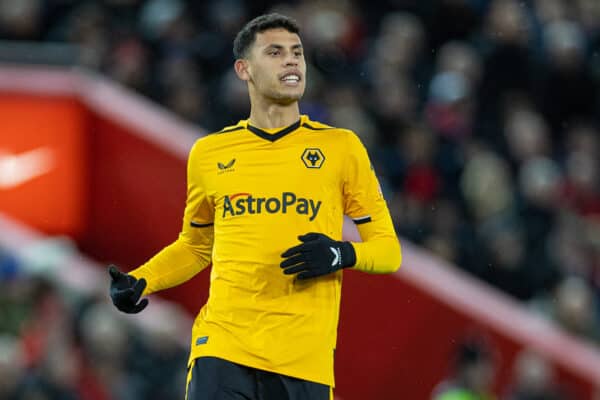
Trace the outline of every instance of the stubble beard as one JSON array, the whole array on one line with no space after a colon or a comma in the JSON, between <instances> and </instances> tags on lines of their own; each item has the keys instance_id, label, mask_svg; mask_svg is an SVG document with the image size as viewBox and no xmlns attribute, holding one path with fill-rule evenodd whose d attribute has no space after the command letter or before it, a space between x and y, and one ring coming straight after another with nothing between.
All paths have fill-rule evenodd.
<instances>
[{"instance_id":1,"label":"stubble beard","mask_svg":"<svg viewBox=\"0 0 600 400\"><path fill-rule=\"evenodd\" d=\"M304 93L304 89L293 92L287 92L278 87L280 81L276 81L273 85L264 85L257 84L258 82L254 80L250 80L254 86L255 93L273 103L278 104L284 106L292 104L299 101L302 97Z\"/></svg>"},{"instance_id":2,"label":"stubble beard","mask_svg":"<svg viewBox=\"0 0 600 400\"><path fill-rule=\"evenodd\" d=\"M277 104L284 105L288 105L298 101L303 97L304 90L299 90L299 88L293 91L289 91L284 88L280 88L280 82L278 79L272 86L265 88L265 97Z\"/></svg>"},{"instance_id":3,"label":"stubble beard","mask_svg":"<svg viewBox=\"0 0 600 400\"><path fill-rule=\"evenodd\" d=\"M285 93L275 90L270 91L272 92L266 93L266 97L275 103L282 105L288 105L298 101L302 98L302 92L296 93Z\"/></svg>"}]
</instances>

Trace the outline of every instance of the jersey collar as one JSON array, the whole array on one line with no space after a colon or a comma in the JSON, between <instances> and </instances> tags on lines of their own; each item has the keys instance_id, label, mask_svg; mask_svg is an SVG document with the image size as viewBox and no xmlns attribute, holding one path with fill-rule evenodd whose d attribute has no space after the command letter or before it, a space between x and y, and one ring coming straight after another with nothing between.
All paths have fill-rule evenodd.
<instances>
[{"instance_id":1,"label":"jersey collar","mask_svg":"<svg viewBox=\"0 0 600 400\"><path fill-rule=\"evenodd\" d=\"M246 128L251 132L263 139L273 142L295 131L306 121L306 116L302 115L299 120L292 124L288 126L272 132L250 125L249 121L246 121Z\"/></svg>"}]
</instances>

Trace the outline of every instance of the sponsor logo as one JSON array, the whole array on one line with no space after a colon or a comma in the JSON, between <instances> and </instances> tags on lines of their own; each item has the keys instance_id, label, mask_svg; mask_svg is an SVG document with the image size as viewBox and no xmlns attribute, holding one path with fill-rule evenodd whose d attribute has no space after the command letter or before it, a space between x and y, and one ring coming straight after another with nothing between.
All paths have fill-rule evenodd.
<instances>
[{"instance_id":1,"label":"sponsor logo","mask_svg":"<svg viewBox=\"0 0 600 400\"><path fill-rule=\"evenodd\" d=\"M232 167L235 163L236 159L235 158L226 163L226 164L219 162L217 162L218 172L220 174L227 172L232 172L236 170Z\"/></svg>"},{"instance_id":2,"label":"sponsor logo","mask_svg":"<svg viewBox=\"0 0 600 400\"><path fill-rule=\"evenodd\" d=\"M334 256L334 258L332 261L331 266L341 266L342 262L341 248L330 247L330 249Z\"/></svg>"},{"instance_id":3,"label":"sponsor logo","mask_svg":"<svg viewBox=\"0 0 600 400\"><path fill-rule=\"evenodd\" d=\"M238 193L231 195L226 195L224 199L222 218L237 216L247 214L259 214L266 213L273 214L280 213L285 214L289 212L294 212L300 215L306 215L310 221L313 221L318 215L322 202L307 198L299 197L294 193L290 192L284 192L278 197L256 197L248 193Z\"/></svg>"},{"instance_id":4,"label":"sponsor logo","mask_svg":"<svg viewBox=\"0 0 600 400\"><path fill-rule=\"evenodd\" d=\"M47 147L41 147L17 154L6 153L0 150L0 190L3 189L9 190L25 184L37 178L50 172L55 166L55 157L52 149Z\"/></svg>"},{"instance_id":5,"label":"sponsor logo","mask_svg":"<svg viewBox=\"0 0 600 400\"><path fill-rule=\"evenodd\" d=\"M325 156L319 148L306 148L303 152L301 158L306 167L310 169L319 169L323 164L325 160Z\"/></svg>"}]
</instances>

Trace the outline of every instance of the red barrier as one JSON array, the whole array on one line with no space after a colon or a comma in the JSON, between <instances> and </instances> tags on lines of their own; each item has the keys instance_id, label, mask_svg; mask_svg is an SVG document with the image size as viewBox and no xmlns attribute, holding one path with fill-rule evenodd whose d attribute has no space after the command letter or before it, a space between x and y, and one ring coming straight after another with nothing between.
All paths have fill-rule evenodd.
<instances>
[{"instance_id":1,"label":"red barrier","mask_svg":"<svg viewBox=\"0 0 600 400\"><path fill-rule=\"evenodd\" d=\"M78 100L72 97L59 97L35 96L6 92L0 94L0 194L0 209L10 213L31 225L49 233L65 233L76 237L83 232L87 190L84 186L86 179L87 166L85 141L87 137L85 132L86 112Z\"/></svg>"},{"instance_id":2,"label":"red barrier","mask_svg":"<svg viewBox=\"0 0 600 400\"><path fill-rule=\"evenodd\" d=\"M524 347L532 347L542 352L558 367L561 383L567 386L575 399L592 399L594 382L600 382L600 355L596 347L568 336L551 324L532 315L505 296L405 243L403 268L394 275L373 276L352 272L345 273L337 361L338 393L344 400L387 399L427 399L433 387L447 373L449 356L456 343L465 333L475 329L485 332L500 353L496 389L502 386L509 380L510 366L517 351ZM88 108L91 115L87 132L91 150L89 191L90 205L86 220L87 229L78 244L100 261L113 261L130 268L139 264L175 238L179 230L185 194L185 157L198 132L160 109L100 79L56 71L47 79L39 79L40 70L0 69L0 90L14 87L18 81L21 93L60 92L60 81L69 93L75 93ZM207 277L205 273L175 290L167 291L166 296L178 300L193 314L206 299ZM44 88L26 86L28 82L43 82ZM21 74L30 74L32 79L21 79ZM14 79L3 79L11 74Z\"/></svg>"},{"instance_id":3,"label":"red barrier","mask_svg":"<svg viewBox=\"0 0 600 400\"><path fill-rule=\"evenodd\" d=\"M450 369L450 358L457 343L468 334L477 333L485 335L498 353L495 387L498 393L510 382L515 355L524 347L534 349L545 355L557 368L559 382L574 399L591 399L594 391L594 382L600 382L599 352L596 346L570 337L548 321L533 315L512 299L450 265L438 260L406 242L404 246L404 264L401 270L393 276L368 276L358 273L345 273L338 351L336 355L338 382L343 399L426 399L435 385Z\"/></svg>"},{"instance_id":4,"label":"red barrier","mask_svg":"<svg viewBox=\"0 0 600 400\"><path fill-rule=\"evenodd\" d=\"M186 153L179 155L167 152L156 144L135 134L123 126L115 124L103 115L94 115L95 134L92 143L94 151L91 157L90 182L90 196L93 200L88 217L89 228L80 243L82 249L99 260L116 263L129 269L141 264L177 237L181 224L186 192ZM195 314L206 300L208 291L207 271L180 287L166 291L161 295L184 304L191 314Z\"/></svg>"}]
</instances>

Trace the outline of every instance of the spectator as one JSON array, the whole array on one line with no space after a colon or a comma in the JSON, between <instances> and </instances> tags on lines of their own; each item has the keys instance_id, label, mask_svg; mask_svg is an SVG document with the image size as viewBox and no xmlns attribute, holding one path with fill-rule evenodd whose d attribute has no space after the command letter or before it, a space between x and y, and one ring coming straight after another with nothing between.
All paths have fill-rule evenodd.
<instances>
[{"instance_id":1,"label":"spectator","mask_svg":"<svg viewBox=\"0 0 600 400\"><path fill-rule=\"evenodd\" d=\"M591 286L588 282L579 277L570 276L565 278L558 286L556 290L555 304L551 312L556 321L568 331L576 335L587 338L592 341L596 341L600 340L600 329L598 325L597 316L598 312L596 300L593 294Z\"/></svg>"},{"instance_id":2,"label":"spectator","mask_svg":"<svg viewBox=\"0 0 600 400\"><path fill-rule=\"evenodd\" d=\"M566 399L554 382L554 371L552 365L540 354L528 349L524 349L518 354L513 365L513 378L506 395L506 400L557 400Z\"/></svg>"},{"instance_id":3,"label":"spectator","mask_svg":"<svg viewBox=\"0 0 600 400\"><path fill-rule=\"evenodd\" d=\"M489 347L481 338L467 338L457 345L453 360L452 369L450 376L436 387L432 395L432 400L490 400L494 399L492 392L491 386L494 376L494 363L493 356Z\"/></svg>"},{"instance_id":4,"label":"spectator","mask_svg":"<svg viewBox=\"0 0 600 400\"><path fill-rule=\"evenodd\" d=\"M0 398L7 400L17 400L19 391L25 377L25 365L21 347L17 337L7 334L0 334Z\"/></svg>"}]
</instances>

